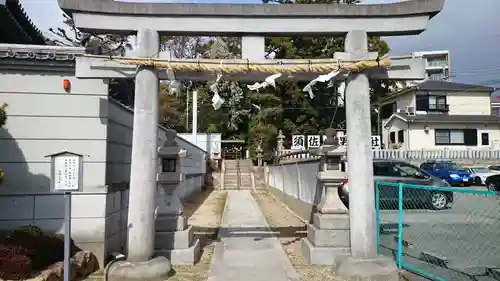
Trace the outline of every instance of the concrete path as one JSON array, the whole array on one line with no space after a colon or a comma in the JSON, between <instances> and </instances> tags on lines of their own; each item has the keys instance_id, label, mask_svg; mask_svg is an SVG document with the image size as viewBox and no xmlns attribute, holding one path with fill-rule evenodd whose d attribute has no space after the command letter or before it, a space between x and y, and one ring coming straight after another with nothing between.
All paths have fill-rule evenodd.
<instances>
[{"instance_id":1,"label":"concrete path","mask_svg":"<svg viewBox=\"0 0 500 281\"><path fill-rule=\"evenodd\" d=\"M219 233L220 242L216 244L208 281L280 281L299 281L299 277L285 253L278 239L274 237L257 203L252 196L249 190L242 190L238 191L228 191L226 204L221 223L221 229Z\"/></svg>"}]
</instances>

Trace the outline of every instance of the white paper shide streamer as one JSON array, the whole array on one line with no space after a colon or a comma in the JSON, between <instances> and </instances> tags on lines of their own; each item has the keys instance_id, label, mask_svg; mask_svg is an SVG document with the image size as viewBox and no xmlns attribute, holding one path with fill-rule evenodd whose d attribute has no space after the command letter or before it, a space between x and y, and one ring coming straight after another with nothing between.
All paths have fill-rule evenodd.
<instances>
[{"instance_id":1,"label":"white paper shide streamer","mask_svg":"<svg viewBox=\"0 0 500 281\"><path fill-rule=\"evenodd\" d=\"M182 84L181 83L180 81L176 80L175 74L173 70L171 69L167 69L167 76L169 83L168 82L169 89L169 93L170 95L177 94L181 89Z\"/></svg>"},{"instance_id":2,"label":"white paper shide streamer","mask_svg":"<svg viewBox=\"0 0 500 281\"><path fill-rule=\"evenodd\" d=\"M252 103L251 105L256 109L259 111L261 110L261 107L258 105Z\"/></svg>"},{"instance_id":3,"label":"white paper shide streamer","mask_svg":"<svg viewBox=\"0 0 500 281\"><path fill-rule=\"evenodd\" d=\"M319 82L324 83L329 81L335 77L339 74L339 71L333 71L327 74L320 75L316 78L311 81L304 87L302 91L304 92L308 92L310 98L312 99L314 98L314 94L312 89L315 84Z\"/></svg>"},{"instance_id":4,"label":"white paper shide streamer","mask_svg":"<svg viewBox=\"0 0 500 281\"><path fill-rule=\"evenodd\" d=\"M209 88L214 94L212 98L212 104L214 108L214 110L218 110L223 104L225 102L223 98L221 98L218 92L218 84L221 78L222 78L222 74L218 73L215 81Z\"/></svg>"},{"instance_id":5,"label":"white paper shide streamer","mask_svg":"<svg viewBox=\"0 0 500 281\"><path fill-rule=\"evenodd\" d=\"M273 86L271 87L276 88L276 81L274 81L283 75L280 73L276 73L278 74L274 74L267 77L264 82L261 83L257 82L252 85L247 85L248 89L252 90L253 91L265 88L268 86Z\"/></svg>"}]
</instances>

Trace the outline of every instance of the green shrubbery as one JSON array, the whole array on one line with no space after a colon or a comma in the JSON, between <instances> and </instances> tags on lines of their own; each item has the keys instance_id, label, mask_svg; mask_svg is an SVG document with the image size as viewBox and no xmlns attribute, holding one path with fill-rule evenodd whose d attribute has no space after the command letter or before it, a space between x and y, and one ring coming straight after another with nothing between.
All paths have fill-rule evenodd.
<instances>
[{"instance_id":1,"label":"green shrubbery","mask_svg":"<svg viewBox=\"0 0 500 281\"><path fill-rule=\"evenodd\" d=\"M6 237L0 241L0 279L15 280L24 280L32 270L40 270L64 259L64 235L47 234L43 233L40 228L33 226L26 226L17 229L12 232ZM76 249L73 243L73 253Z\"/></svg>"}]
</instances>

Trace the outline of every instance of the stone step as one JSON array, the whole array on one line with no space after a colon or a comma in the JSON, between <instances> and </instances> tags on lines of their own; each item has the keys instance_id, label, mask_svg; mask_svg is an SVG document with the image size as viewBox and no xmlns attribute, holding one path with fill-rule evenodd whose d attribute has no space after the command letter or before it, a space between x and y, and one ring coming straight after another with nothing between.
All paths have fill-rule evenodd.
<instances>
[{"instance_id":1,"label":"stone step","mask_svg":"<svg viewBox=\"0 0 500 281\"><path fill-rule=\"evenodd\" d=\"M224 181L236 181L241 180L252 181L252 178L248 177L240 177L242 178L237 179L239 178L224 178Z\"/></svg>"},{"instance_id":2,"label":"stone step","mask_svg":"<svg viewBox=\"0 0 500 281\"><path fill-rule=\"evenodd\" d=\"M237 179L246 180L251 180L251 176L243 176L239 177L235 176L228 176L223 178L225 179L223 180L239 180Z\"/></svg>"},{"instance_id":3,"label":"stone step","mask_svg":"<svg viewBox=\"0 0 500 281\"><path fill-rule=\"evenodd\" d=\"M228 187L224 186L224 189L227 190L252 190L252 187L250 186L240 186L239 188L237 187Z\"/></svg>"},{"instance_id":4,"label":"stone step","mask_svg":"<svg viewBox=\"0 0 500 281\"><path fill-rule=\"evenodd\" d=\"M252 181L248 179L249 180L238 180L234 179L236 180L225 180L224 182L225 184L230 183L236 183L240 182L241 183L250 183L251 185Z\"/></svg>"},{"instance_id":5,"label":"stone step","mask_svg":"<svg viewBox=\"0 0 500 281\"><path fill-rule=\"evenodd\" d=\"M239 185L237 184L242 185L252 185L252 183L250 182L225 182L224 186L225 185Z\"/></svg>"}]
</instances>

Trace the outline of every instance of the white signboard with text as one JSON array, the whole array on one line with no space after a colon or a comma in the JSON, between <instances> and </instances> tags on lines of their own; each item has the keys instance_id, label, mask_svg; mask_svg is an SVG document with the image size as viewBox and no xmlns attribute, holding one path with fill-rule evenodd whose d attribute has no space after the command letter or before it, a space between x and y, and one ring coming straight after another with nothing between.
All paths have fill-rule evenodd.
<instances>
[{"instance_id":1,"label":"white signboard with text","mask_svg":"<svg viewBox=\"0 0 500 281\"><path fill-rule=\"evenodd\" d=\"M78 191L80 187L80 157L72 155L67 155L63 156L58 156L54 158L54 191Z\"/></svg>"},{"instance_id":2,"label":"white signboard with text","mask_svg":"<svg viewBox=\"0 0 500 281\"><path fill-rule=\"evenodd\" d=\"M305 135L292 135L292 138L291 149L296 150L300 150L305 149Z\"/></svg>"},{"instance_id":3,"label":"white signboard with text","mask_svg":"<svg viewBox=\"0 0 500 281\"><path fill-rule=\"evenodd\" d=\"M292 140L291 149L296 150L300 150L312 148L318 148L323 144L327 137L326 135L320 136L322 135L292 135ZM373 149L381 149L381 137L377 135L371 136L372 146ZM347 136L343 135L338 137L340 146L347 146Z\"/></svg>"},{"instance_id":4,"label":"white signboard with text","mask_svg":"<svg viewBox=\"0 0 500 281\"><path fill-rule=\"evenodd\" d=\"M375 135L371 137L372 144L372 148L375 149L381 149L381 140L380 136L376 135ZM339 137L339 142L341 146L346 146L347 144L347 136L341 136L343 137Z\"/></svg>"},{"instance_id":5,"label":"white signboard with text","mask_svg":"<svg viewBox=\"0 0 500 281\"><path fill-rule=\"evenodd\" d=\"M308 135L307 138L307 148L317 148L321 146L321 136L319 135Z\"/></svg>"}]
</instances>

